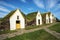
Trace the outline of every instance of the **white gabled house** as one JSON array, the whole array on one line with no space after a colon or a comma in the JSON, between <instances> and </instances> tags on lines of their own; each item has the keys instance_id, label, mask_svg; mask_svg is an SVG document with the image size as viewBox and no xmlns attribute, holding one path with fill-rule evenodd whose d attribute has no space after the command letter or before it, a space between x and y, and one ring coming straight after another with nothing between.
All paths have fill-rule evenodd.
<instances>
[{"instance_id":1,"label":"white gabled house","mask_svg":"<svg viewBox=\"0 0 60 40\"><path fill-rule=\"evenodd\" d=\"M52 23L56 21L56 19L53 14L48 12L47 14L46 12L46 24Z\"/></svg>"},{"instance_id":2,"label":"white gabled house","mask_svg":"<svg viewBox=\"0 0 60 40\"><path fill-rule=\"evenodd\" d=\"M50 23L49 22L49 16L50 15L46 14L46 24Z\"/></svg>"},{"instance_id":3,"label":"white gabled house","mask_svg":"<svg viewBox=\"0 0 60 40\"><path fill-rule=\"evenodd\" d=\"M53 18L54 18L52 14L50 14L50 23L53 23Z\"/></svg>"},{"instance_id":4,"label":"white gabled house","mask_svg":"<svg viewBox=\"0 0 60 40\"><path fill-rule=\"evenodd\" d=\"M36 25L42 25L42 17L39 11L38 10L36 17Z\"/></svg>"},{"instance_id":5,"label":"white gabled house","mask_svg":"<svg viewBox=\"0 0 60 40\"><path fill-rule=\"evenodd\" d=\"M22 14L21 15L21 11L18 9L12 14L14 15L11 15L10 19L9 17L10 26L10 30L20 29L25 28L25 20Z\"/></svg>"},{"instance_id":6,"label":"white gabled house","mask_svg":"<svg viewBox=\"0 0 60 40\"><path fill-rule=\"evenodd\" d=\"M20 29L24 29L25 27L25 18L23 13L18 9L15 9L17 10L12 11L7 15L3 18L3 20L1 24L4 25L5 28L3 29L9 30L13 30Z\"/></svg>"},{"instance_id":7,"label":"white gabled house","mask_svg":"<svg viewBox=\"0 0 60 40\"><path fill-rule=\"evenodd\" d=\"M51 14L53 13L47 12L49 13L42 14L38 11L37 15L36 16L36 25L48 24L51 23L56 22L56 18L53 18L55 17Z\"/></svg>"},{"instance_id":8,"label":"white gabled house","mask_svg":"<svg viewBox=\"0 0 60 40\"><path fill-rule=\"evenodd\" d=\"M28 17L29 17L28 19L31 21L27 25L37 25L38 26L38 25L49 24L50 23L56 22L56 18L54 17L54 15L51 14L51 12L43 13L41 14L40 11L37 12L32 12L32 13L28 14ZM31 16L32 18L30 18ZM30 18L30 19L29 18Z\"/></svg>"},{"instance_id":9,"label":"white gabled house","mask_svg":"<svg viewBox=\"0 0 60 40\"><path fill-rule=\"evenodd\" d=\"M24 29L26 24L26 26L33 25L38 25L36 26L40 25L47 24L51 23L56 22L56 16L55 18L53 14L50 13L52 12L49 12L42 14L38 11L39 12L34 12L30 14L28 14L28 16L24 14L23 15L23 11L22 13L19 9L12 11L6 16L1 20L3 20L1 24L4 26L0 26L6 30L10 30L23 29ZM24 17L28 17L28 19L26 18ZM31 17L32 17L32 18L31 19ZM30 18L30 19L29 20L29 18Z\"/></svg>"}]
</instances>

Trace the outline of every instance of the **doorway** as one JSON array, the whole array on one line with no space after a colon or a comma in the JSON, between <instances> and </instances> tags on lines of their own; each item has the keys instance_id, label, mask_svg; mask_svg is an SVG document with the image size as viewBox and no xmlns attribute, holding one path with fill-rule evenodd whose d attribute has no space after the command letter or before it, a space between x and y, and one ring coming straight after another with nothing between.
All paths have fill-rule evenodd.
<instances>
[{"instance_id":1,"label":"doorway","mask_svg":"<svg viewBox=\"0 0 60 40\"><path fill-rule=\"evenodd\" d=\"M20 29L21 25L20 27L20 21L18 19L16 22L16 29Z\"/></svg>"},{"instance_id":2,"label":"doorway","mask_svg":"<svg viewBox=\"0 0 60 40\"><path fill-rule=\"evenodd\" d=\"M38 20L38 24L40 24L40 20Z\"/></svg>"}]
</instances>

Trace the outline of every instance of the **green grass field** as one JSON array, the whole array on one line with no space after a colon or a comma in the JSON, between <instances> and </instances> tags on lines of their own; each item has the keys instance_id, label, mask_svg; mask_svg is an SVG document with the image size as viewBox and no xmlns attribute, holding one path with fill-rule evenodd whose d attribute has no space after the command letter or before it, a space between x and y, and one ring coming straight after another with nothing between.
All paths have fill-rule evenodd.
<instances>
[{"instance_id":1,"label":"green grass field","mask_svg":"<svg viewBox=\"0 0 60 40\"><path fill-rule=\"evenodd\" d=\"M48 28L52 30L60 33L60 23L57 23L57 24L50 27Z\"/></svg>"},{"instance_id":2,"label":"green grass field","mask_svg":"<svg viewBox=\"0 0 60 40\"><path fill-rule=\"evenodd\" d=\"M51 25L49 24L45 24L37 26L35 25L27 26L25 29L27 30L39 28L44 26Z\"/></svg>"},{"instance_id":3,"label":"green grass field","mask_svg":"<svg viewBox=\"0 0 60 40\"><path fill-rule=\"evenodd\" d=\"M45 31L44 30L40 30L38 31L33 32L29 33L26 33L22 35L17 36L10 38L4 39L7 40L59 40L53 36Z\"/></svg>"},{"instance_id":4,"label":"green grass field","mask_svg":"<svg viewBox=\"0 0 60 40\"><path fill-rule=\"evenodd\" d=\"M11 30L13 31L7 30L2 30L4 31L0 31L0 35L3 34L12 33L17 31L19 30ZM32 29L40 27L47 25L48 24L45 24L40 26L33 25L35 26L29 26L24 29L26 30Z\"/></svg>"},{"instance_id":5,"label":"green grass field","mask_svg":"<svg viewBox=\"0 0 60 40\"><path fill-rule=\"evenodd\" d=\"M0 31L0 35L3 34L12 33L17 31L15 30L11 30L13 31L7 30L3 30L5 31Z\"/></svg>"}]
</instances>

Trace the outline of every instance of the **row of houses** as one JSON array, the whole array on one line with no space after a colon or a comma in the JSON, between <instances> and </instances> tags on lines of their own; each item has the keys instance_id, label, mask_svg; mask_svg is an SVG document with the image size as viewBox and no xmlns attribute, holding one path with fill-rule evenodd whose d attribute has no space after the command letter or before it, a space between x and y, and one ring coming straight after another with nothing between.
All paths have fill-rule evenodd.
<instances>
[{"instance_id":1,"label":"row of houses","mask_svg":"<svg viewBox=\"0 0 60 40\"><path fill-rule=\"evenodd\" d=\"M29 22L28 22L25 14L22 14L24 13L20 11L22 10L17 9L13 11L12 11L2 19L3 21L1 23L1 27L3 27L5 29L10 30L23 29L29 24L32 25L33 24L38 26L39 25L47 24L52 23L53 23L57 20L56 19L53 14L49 13L41 14L40 11L36 12L34 18L34 19ZM33 16L34 15L32 15L31 20Z\"/></svg>"},{"instance_id":2,"label":"row of houses","mask_svg":"<svg viewBox=\"0 0 60 40\"><path fill-rule=\"evenodd\" d=\"M38 11L37 15L36 16L36 25L42 25L43 23L50 24L48 23L53 23L57 20L56 19L52 13L48 13L42 14Z\"/></svg>"}]
</instances>

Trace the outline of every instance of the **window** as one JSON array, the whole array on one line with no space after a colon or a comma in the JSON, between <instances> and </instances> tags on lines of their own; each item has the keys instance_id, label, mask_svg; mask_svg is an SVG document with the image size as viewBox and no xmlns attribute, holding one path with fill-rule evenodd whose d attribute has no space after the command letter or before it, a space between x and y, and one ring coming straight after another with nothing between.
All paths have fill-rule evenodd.
<instances>
[{"instance_id":1,"label":"window","mask_svg":"<svg viewBox=\"0 0 60 40\"><path fill-rule=\"evenodd\" d=\"M16 23L20 23L20 21L16 21Z\"/></svg>"},{"instance_id":2,"label":"window","mask_svg":"<svg viewBox=\"0 0 60 40\"><path fill-rule=\"evenodd\" d=\"M38 20L38 24L40 24L40 20Z\"/></svg>"},{"instance_id":3,"label":"window","mask_svg":"<svg viewBox=\"0 0 60 40\"><path fill-rule=\"evenodd\" d=\"M50 17L49 19L49 23L51 21Z\"/></svg>"},{"instance_id":4,"label":"window","mask_svg":"<svg viewBox=\"0 0 60 40\"><path fill-rule=\"evenodd\" d=\"M37 15L40 17L40 14Z\"/></svg>"},{"instance_id":5,"label":"window","mask_svg":"<svg viewBox=\"0 0 60 40\"><path fill-rule=\"evenodd\" d=\"M19 16L17 16L17 19L19 19Z\"/></svg>"}]
</instances>

